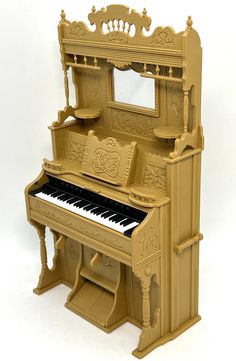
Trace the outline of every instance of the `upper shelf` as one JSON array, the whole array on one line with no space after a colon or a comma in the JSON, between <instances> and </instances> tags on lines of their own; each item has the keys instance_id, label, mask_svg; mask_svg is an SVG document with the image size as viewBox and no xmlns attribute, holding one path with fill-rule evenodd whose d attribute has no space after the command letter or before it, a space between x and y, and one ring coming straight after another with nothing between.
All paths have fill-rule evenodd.
<instances>
[{"instance_id":1,"label":"upper shelf","mask_svg":"<svg viewBox=\"0 0 236 361\"><path fill-rule=\"evenodd\" d=\"M79 108L81 109L77 109L74 111L74 115L76 118L83 119L94 119L98 118L101 114L101 109L97 108Z\"/></svg>"},{"instance_id":2,"label":"upper shelf","mask_svg":"<svg viewBox=\"0 0 236 361\"><path fill-rule=\"evenodd\" d=\"M160 126L162 127L158 127L153 130L154 135L159 138L168 139L174 139L178 138L184 133L184 129L183 127L167 126Z\"/></svg>"}]
</instances>

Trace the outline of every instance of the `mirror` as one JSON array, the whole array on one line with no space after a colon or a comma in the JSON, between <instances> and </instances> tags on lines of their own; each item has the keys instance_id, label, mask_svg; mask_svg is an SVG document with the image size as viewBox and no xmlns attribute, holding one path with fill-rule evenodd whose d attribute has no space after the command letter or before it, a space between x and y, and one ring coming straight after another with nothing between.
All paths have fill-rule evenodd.
<instances>
[{"instance_id":1,"label":"mirror","mask_svg":"<svg viewBox=\"0 0 236 361\"><path fill-rule=\"evenodd\" d=\"M130 69L125 71L117 70L119 69L114 68L113 73L113 101L135 106L144 107L153 110L155 109L155 80L148 78L142 78L139 73L134 71Z\"/></svg>"}]
</instances>

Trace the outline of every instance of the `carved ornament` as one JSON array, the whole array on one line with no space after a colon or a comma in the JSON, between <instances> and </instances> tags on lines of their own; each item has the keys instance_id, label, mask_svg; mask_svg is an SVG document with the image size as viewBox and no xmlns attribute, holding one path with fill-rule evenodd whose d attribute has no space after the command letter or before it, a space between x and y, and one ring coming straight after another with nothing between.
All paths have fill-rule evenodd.
<instances>
[{"instance_id":1,"label":"carved ornament","mask_svg":"<svg viewBox=\"0 0 236 361\"><path fill-rule=\"evenodd\" d=\"M173 39L167 32L163 31L162 31L158 33L154 33L152 36L151 44L155 46L165 47L168 46L174 46L175 44Z\"/></svg>"},{"instance_id":2,"label":"carved ornament","mask_svg":"<svg viewBox=\"0 0 236 361\"><path fill-rule=\"evenodd\" d=\"M105 149L98 148L94 153L94 158L92 164L93 171L98 174L106 175L110 177L114 178L118 175L120 162L121 158L118 152L110 152L103 150Z\"/></svg>"},{"instance_id":3,"label":"carved ornament","mask_svg":"<svg viewBox=\"0 0 236 361\"><path fill-rule=\"evenodd\" d=\"M72 35L78 38L82 38L86 36L86 32L83 28L81 24L77 22L73 22L71 26L70 33Z\"/></svg>"},{"instance_id":4,"label":"carved ornament","mask_svg":"<svg viewBox=\"0 0 236 361\"><path fill-rule=\"evenodd\" d=\"M47 217L52 219L60 223L67 225L72 225L72 219L68 216L57 211L48 206L37 203L36 204L36 210L40 213Z\"/></svg>"},{"instance_id":5,"label":"carved ornament","mask_svg":"<svg viewBox=\"0 0 236 361\"><path fill-rule=\"evenodd\" d=\"M79 161L81 163L83 159L84 154L85 146L80 144L76 142L71 142L68 148L67 159L71 161Z\"/></svg>"},{"instance_id":6,"label":"carved ornament","mask_svg":"<svg viewBox=\"0 0 236 361\"><path fill-rule=\"evenodd\" d=\"M112 128L119 131L134 135L147 137L151 137L153 133L153 128L152 121L151 117L139 115L138 114L130 113L124 111L116 110L112 109Z\"/></svg>"},{"instance_id":7,"label":"carved ornament","mask_svg":"<svg viewBox=\"0 0 236 361\"><path fill-rule=\"evenodd\" d=\"M107 34L108 41L115 44L127 44L129 39L128 35L122 32L118 31L114 31Z\"/></svg>"},{"instance_id":8,"label":"carved ornament","mask_svg":"<svg viewBox=\"0 0 236 361\"><path fill-rule=\"evenodd\" d=\"M138 237L138 241L141 248L140 253L140 257L141 259L146 257L159 250L160 249L159 236L154 227L149 227L151 228L146 228L139 233Z\"/></svg>"},{"instance_id":9,"label":"carved ornament","mask_svg":"<svg viewBox=\"0 0 236 361\"><path fill-rule=\"evenodd\" d=\"M156 166L152 164L146 164L144 173L143 184L151 186L155 186L160 189L162 190L166 190L166 170L162 168Z\"/></svg>"}]
</instances>

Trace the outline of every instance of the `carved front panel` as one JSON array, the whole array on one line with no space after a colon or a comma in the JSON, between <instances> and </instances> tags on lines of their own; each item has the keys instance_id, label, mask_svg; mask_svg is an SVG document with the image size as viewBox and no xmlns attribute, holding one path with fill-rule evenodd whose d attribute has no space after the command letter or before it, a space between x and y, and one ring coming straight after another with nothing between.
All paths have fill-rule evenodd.
<instances>
[{"instance_id":1,"label":"carved front panel","mask_svg":"<svg viewBox=\"0 0 236 361\"><path fill-rule=\"evenodd\" d=\"M151 187L160 191L166 194L167 178L166 167L166 163L161 157L154 154L140 151L138 154L138 157L135 178L135 183L140 184Z\"/></svg>"},{"instance_id":2,"label":"carved front panel","mask_svg":"<svg viewBox=\"0 0 236 361\"><path fill-rule=\"evenodd\" d=\"M74 213L61 210L56 206L47 204L42 200L30 197L30 209L34 211L43 216L71 229L79 232L96 240L120 250L127 253L131 253L131 246L130 239L121 235L116 234L110 230L106 228L95 223L92 223L84 218L73 214Z\"/></svg>"},{"instance_id":3,"label":"carved front panel","mask_svg":"<svg viewBox=\"0 0 236 361\"><path fill-rule=\"evenodd\" d=\"M69 161L78 162L76 163L81 164L83 159L85 148L86 140L86 136L79 134L76 133L71 131L66 134L66 141L64 147L64 158Z\"/></svg>"},{"instance_id":4,"label":"carved front panel","mask_svg":"<svg viewBox=\"0 0 236 361\"><path fill-rule=\"evenodd\" d=\"M155 128L156 119L153 118L149 116L136 114L134 113L120 110L112 109L111 114L112 125L112 129L119 132L128 134L130 135L131 134L135 136L139 136L147 138L153 138L153 128Z\"/></svg>"},{"instance_id":5,"label":"carved front panel","mask_svg":"<svg viewBox=\"0 0 236 361\"><path fill-rule=\"evenodd\" d=\"M159 235L157 231L154 227L150 227L145 229L139 233L138 240L140 248L139 257L140 260L150 255L154 252L160 250Z\"/></svg>"},{"instance_id":6,"label":"carved front panel","mask_svg":"<svg viewBox=\"0 0 236 361\"><path fill-rule=\"evenodd\" d=\"M163 190L164 192L166 189L166 170L153 164L146 164L143 179L143 184L151 186L155 186L159 189Z\"/></svg>"},{"instance_id":7,"label":"carved front panel","mask_svg":"<svg viewBox=\"0 0 236 361\"><path fill-rule=\"evenodd\" d=\"M138 228L136 234L134 231L133 238L133 245L132 249L133 257L133 268L135 272L144 267L146 267L159 259L161 250L160 249L161 233L160 228L161 230L160 223L160 209L154 208L153 210L145 220L142 225L142 226Z\"/></svg>"}]
</instances>

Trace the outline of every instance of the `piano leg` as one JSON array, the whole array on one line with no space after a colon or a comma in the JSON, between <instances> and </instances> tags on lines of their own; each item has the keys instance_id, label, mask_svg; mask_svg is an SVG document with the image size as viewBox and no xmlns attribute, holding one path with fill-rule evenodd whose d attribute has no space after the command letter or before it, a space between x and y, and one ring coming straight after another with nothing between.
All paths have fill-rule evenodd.
<instances>
[{"instance_id":1,"label":"piano leg","mask_svg":"<svg viewBox=\"0 0 236 361\"><path fill-rule=\"evenodd\" d=\"M45 292L51 288L52 288L60 283L61 283L61 277L59 268L57 260L58 260L58 252L55 248L55 255L53 261L53 265L52 269L48 269L47 258L47 252L45 240L45 226L36 222L33 222L33 226L36 228L40 241L41 268L41 271L37 287L33 290L34 292L35 293L39 295ZM51 230L53 234L55 241L57 236L55 232Z\"/></svg>"},{"instance_id":2,"label":"piano leg","mask_svg":"<svg viewBox=\"0 0 236 361\"><path fill-rule=\"evenodd\" d=\"M150 323L150 290L152 274L150 268L146 268L144 271L140 271L140 273L135 275L141 280L142 291L143 317L143 325L137 349L133 351L133 355L139 358L143 357L147 353L151 351L149 349L153 343L160 337L160 308L156 308L154 312L153 323ZM144 349L148 348L147 351Z\"/></svg>"}]
</instances>

